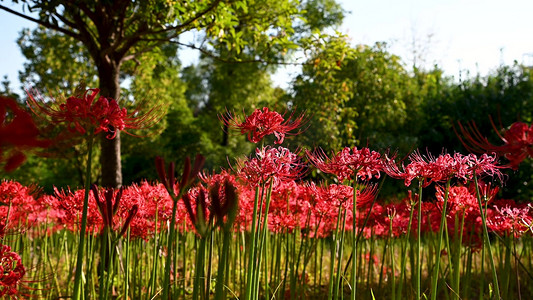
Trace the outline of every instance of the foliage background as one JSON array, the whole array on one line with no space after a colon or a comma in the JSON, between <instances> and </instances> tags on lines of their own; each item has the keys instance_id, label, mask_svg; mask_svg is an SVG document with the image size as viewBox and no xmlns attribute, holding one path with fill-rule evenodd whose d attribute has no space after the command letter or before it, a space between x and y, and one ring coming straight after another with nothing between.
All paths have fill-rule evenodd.
<instances>
[{"instance_id":1,"label":"foliage background","mask_svg":"<svg viewBox=\"0 0 533 300\"><path fill-rule=\"evenodd\" d=\"M299 5L300 18L288 17L293 7L279 7L280 15L290 19L292 28L283 42L272 44L253 33L258 30L268 32L268 26L250 28L242 19L231 26L224 25L223 29L234 28L222 34L232 37L218 40L211 35L205 35L209 51L202 54L198 64L183 68L178 58L179 48L177 43L168 43L155 47L148 53L126 63L123 67L121 101L126 106L142 99L148 105L162 105L166 113L165 119L149 131L135 133L147 137L141 138L124 135L122 143L124 184L156 179L153 160L156 155L179 162L195 153L201 153L207 157L206 168L217 171L230 168L235 159L250 154L254 146L246 141L245 137L224 130L218 119L219 114L230 111L251 113L254 109L268 106L281 112L304 111L310 116L308 127L301 135L288 138L285 147L307 149L319 147L332 152L346 146L365 146L382 151L397 151L401 157L416 149L437 154L443 151L465 151L454 130L458 123L473 122L497 144L498 140L490 121L491 117L501 129L518 120L531 123L533 103L533 81L530 67L517 64L503 65L485 77L466 75L459 81L445 77L439 68L423 69L408 65L405 59L390 52L386 43L351 47L346 37L332 32L341 24L344 14L342 9L334 0L310 0ZM82 45L59 33L40 27L34 30L21 32L19 42L21 51L28 60L20 76L22 81L39 88L44 94L58 97L69 95L81 81L90 86L96 86L96 70ZM54 186L80 186L82 182L84 144L64 148L56 157L43 159L34 155L17 172L1 175L26 184L36 182L50 192ZM533 175L532 161L526 161L506 182L505 196L522 201L531 199L532 192L528 187ZM273 87L271 76L281 64L293 61L296 53L303 54L302 71L285 90ZM0 93L14 96L7 81L3 81ZM227 42L232 39L242 41L242 47L230 47ZM381 195L393 195L396 189L392 188ZM269 54L261 59L256 58L267 49Z\"/></svg>"}]
</instances>

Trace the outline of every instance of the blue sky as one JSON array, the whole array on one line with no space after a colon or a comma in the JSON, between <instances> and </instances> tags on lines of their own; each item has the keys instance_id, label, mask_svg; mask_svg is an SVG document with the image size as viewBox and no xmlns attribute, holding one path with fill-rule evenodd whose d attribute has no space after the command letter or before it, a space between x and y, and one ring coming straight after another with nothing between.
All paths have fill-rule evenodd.
<instances>
[{"instance_id":1,"label":"blue sky","mask_svg":"<svg viewBox=\"0 0 533 300\"><path fill-rule=\"evenodd\" d=\"M533 1L521 0L461 0L377 0L371 1L351 0L340 0L343 7L350 12L339 31L350 36L352 44L373 44L379 41L387 42L390 51L400 56L407 65L411 65L414 51L420 53L419 65L428 68L436 64L448 75L458 78L459 72L469 71L473 75L479 72L482 76L502 64L512 64L514 60L533 66L533 19L531 15L533 8ZM18 71L22 69L25 61L15 41L23 28L34 28L35 24L0 10L0 78L7 74L15 91L21 93L21 84L18 80ZM287 68L281 70L275 77L276 84L286 88L291 77L298 72L298 68ZM182 58L185 64L195 61L197 54L191 51L184 51ZM2 2L3 5L11 6L10 2Z\"/></svg>"}]
</instances>

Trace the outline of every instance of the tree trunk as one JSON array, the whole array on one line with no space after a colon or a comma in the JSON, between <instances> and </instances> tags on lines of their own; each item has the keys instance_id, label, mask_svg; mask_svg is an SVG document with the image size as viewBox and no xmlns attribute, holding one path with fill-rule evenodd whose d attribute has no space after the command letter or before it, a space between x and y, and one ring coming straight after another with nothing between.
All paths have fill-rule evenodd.
<instances>
[{"instance_id":1,"label":"tree trunk","mask_svg":"<svg viewBox=\"0 0 533 300\"><path fill-rule=\"evenodd\" d=\"M117 188L122 186L121 148L120 132L119 131L114 139L107 139L107 134L103 133L100 138L101 150L100 158L101 170L101 185L104 187L110 187ZM119 80L120 64L112 62L110 64L109 62L98 64L99 81L100 95L106 97L110 97L114 99L118 99L120 94L120 85Z\"/></svg>"}]
</instances>

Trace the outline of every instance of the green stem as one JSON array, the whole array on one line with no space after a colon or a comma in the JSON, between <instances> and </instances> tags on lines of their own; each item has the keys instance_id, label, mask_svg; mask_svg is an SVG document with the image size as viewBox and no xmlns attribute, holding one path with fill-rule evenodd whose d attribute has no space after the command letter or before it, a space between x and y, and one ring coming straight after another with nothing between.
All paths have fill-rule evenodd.
<instances>
[{"instance_id":1,"label":"green stem","mask_svg":"<svg viewBox=\"0 0 533 300\"><path fill-rule=\"evenodd\" d=\"M329 286L328 299L330 300L335 299L334 296L334 272L335 258L337 250L337 243L339 228L341 220L342 210L342 205L339 205L339 209L338 211L335 232L331 240L330 261L330 274L329 278L330 282Z\"/></svg>"},{"instance_id":2,"label":"green stem","mask_svg":"<svg viewBox=\"0 0 533 300\"><path fill-rule=\"evenodd\" d=\"M356 217L357 207L357 195L356 180L357 176L355 174L352 185L353 189L353 207L352 211L353 215L352 220L352 255L353 259L351 287L351 300L356 300L356 296L357 274L357 234L357 221Z\"/></svg>"},{"instance_id":3,"label":"green stem","mask_svg":"<svg viewBox=\"0 0 533 300\"><path fill-rule=\"evenodd\" d=\"M224 228L223 235L224 235L223 239L222 252L220 257L218 266L216 283L215 290L215 299L225 299L224 287L225 281L225 271L227 263L227 260L232 233L231 232L231 227L229 228ZM230 226L225 226L228 227Z\"/></svg>"},{"instance_id":4,"label":"green stem","mask_svg":"<svg viewBox=\"0 0 533 300\"><path fill-rule=\"evenodd\" d=\"M81 293L82 287L81 283L82 279L82 273L83 263L85 244L85 234L87 225L88 203L90 187L91 179L91 173L92 151L94 140L94 134L90 133L88 137L88 146L87 163L85 183L84 199L82 211L82 221L80 231L80 235L78 247L77 259L75 275L74 282L74 286L73 299L80 299L82 294Z\"/></svg>"},{"instance_id":5,"label":"green stem","mask_svg":"<svg viewBox=\"0 0 533 300\"><path fill-rule=\"evenodd\" d=\"M391 215L390 219L389 230L389 237L391 241L390 249L391 261L391 299L395 299L396 297L395 293L396 291L395 280L396 282L395 273L395 263L394 254L395 256L394 250L393 221L394 215Z\"/></svg>"},{"instance_id":6,"label":"green stem","mask_svg":"<svg viewBox=\"0 0 533 300\"><path fill-rule=\"evenodd\" d=\"M432 280L431 289L431 300L436 300L438 283L439 271L441 256L441 250L443 240L444 230L446 226L447 204L450 186L451 179L448 179L446 183L446 187L444 199L442 209L440 226L439 230L438 241L436 251L436 260L434 272Z\"/></svg>"},{"instance_id":7,"label":"green stem","mask_svg":"<svg viewBox=\"0 0 533 300\"><path fill-rule=\"evenodd\" d=\"M418 207L417 230L418 239L417 242L417 259L416 282L416 299L419 300L421 299L421 262L422 264L421 255L421 221L422 215L421 211L422 205L422 194L423 188L422 179L420 179L419 182L419 194Z\"/></svg>"},{"instance_id":8,"label":"green stem","mask_svg":"<svg viewBox=\"0 0 533 300\"><path fill-rule=\"evenodd\" d=\"M477 177L474 173L474 181L476 189L476 193L479 207L482 220L483 227L483 231L485 246L487 246L487 250L489 255L489 262L491 267L493 279L494 289L495 294L497 297L497 299L501 299L499 287L497 274L496 269L494 264L494 260L493 256L486 223L486 218L485 214L483 210L483 206L481 198L482 197L480 192Z\"/></svg>"},{"instance_id":9,"label":"green stem","mask_svg":"<svg viewBox=\"0 0 533 300\"><path fill-rule=\"evenodd\" d=\"M207 236L202 236L200 239L199 249L197 251L195 270L195 274L193 290L193 300L197 300L201 292L200 299L205 299L205 289L206 285L205 284L204 271L205 263L204 265L205 259L205 252L206 248Z\"/></svg>"},{"instance_id":10,"label":"green stem","mask_svg":"<svg viewBox=\"0 0 533 300\"><path fill-rule=\"evenodd\" d=\"M167 258L165 262L164 282L163 285L162 299L168 299L170 290L170 272L171 268L173 244L174 240L175 230L175 225L177 205L178 199L173 198L173 202L172 215L170 225L168 238L167 245ZM171 194L171 191L168 192Z\"/></svg>"},{"instance_id":11,"label":"green stem","mask_svg":"<svg viewBox=\"0 0 533 300\"><path fill-rule=\"evenodd\" d=\"M125 256L125 273L124 278L125 276L124 283L124 291L125 299L129 299L129 294L128 296L129 290L129 268L130 248L130 235L131 229L130 231L131 226L128 226L127 233L126 245Z\"/></svg>"},{"instance_id":12,"label":"green stem","mask_svg":"<svg viewBox=\"0 0 533 300\"><path fill-rule=\"evenodd\" d=\"M400 282L397 295L397 296L399 300L402 296L402 291L404 283L406 270L407 253L407 249L408 245L411 245L411 252L412 250L412 244L410 244L411 237L410 236L412 224L413 216L414 214L413 205L411 205L410 213L409 218L405 242L403 245L400 267L401 268L400 277Z\"/></svg>"},{"instance_id":13,"label":"green stem","mask_svg":"<svg viewBox=\"0 0 533 300\"><path fill-rule=\"evenodd\" d=\"M255 254L257 245L256 236L256 223L259 198L260 188L258 185L255 192L254 205L252 219L252 224L250 242L250 246L248 255L248 259L246 281L246 290L245 299L247 300L251 299L252 293L253 279L255 272ZM264 188L264 185L261 186Z\"/></svg>"},{"instance_id":14,"label":"green stem","mask_svg":"<svg viewBox=\"0 0 533 300\"><path fill-rule=\"evenodd\" d=\"M342 227L341 232L341 237L339 243L339 247L337 265L337 273L335 285L333 295L333 299L338 299L338 297L342 297L343 291L341 283L341 279L343 276L341 269L343 254L344 241L345 227L347 211L348 210L344 209L341 226Z\"/></svg>"},{"instance_id":15,"label":"green stem","mask_svg":"<svg viewBox=\"0 0 533 300\"><path fill-rule=\"evenodd\" d=\"M268 234L268 213L270 205L271 199L271 195L273 187L273 181L271 178L265 201L265 209L263 218L258 227L258 231L261 230L259 238L259 248L257 252L258 261L257 266L255 277L255 282L254 287L256 290L255 298L258 299L260 275L260 271L261 267L263 250L265 244L267 244ZM267 270L266 265L267 267L267 258L265 258L265 278L268 279L268 274L266 274ZM268 294L268 290L265 288L265 294ZM258 218L261 219L261 216Z\"/></svg>"},{"instance_id":16,"label":"green stem","mask_svg":"<svg viewBox=\"0 0 533 300\"><path fill-rule=\"evenodd\" d=\"M155 295L156 291L157 272L158 264L158 257L157 253L158 249L158 235L157 231L158 221L158 205L156 204L155 216L155 220L154 222L155 226L154 233L154 242L152 264L153 268L152 271L150 287L150 291L152 295ZM130 229L128 226L128 233Z\"/></svg>"}]
</instances>

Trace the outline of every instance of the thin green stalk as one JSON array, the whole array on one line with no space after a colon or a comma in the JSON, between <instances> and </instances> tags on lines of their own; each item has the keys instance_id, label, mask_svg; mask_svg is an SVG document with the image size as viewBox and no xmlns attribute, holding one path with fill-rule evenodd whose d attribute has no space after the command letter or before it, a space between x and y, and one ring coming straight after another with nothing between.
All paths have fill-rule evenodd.
<instances>
[{"instance_id":1,"label":"thin green stalk","mask_svg":"<svg viewBox=\"0 0 533 300\"><path fill-rule=\"evenodd\" d=\"M252 223L250 242L250 246L248 256L247 272L246 279L246 283L245 300L249 300L252 299L252 290L254 282L253 278L255 274L255 259L257 243L256 238L256 226L257 222L258 206L260 192L260 188L258 185L255 192L254 205L251 223ZM261 189L265 188L262 184Z\"/></svg>"},{"instance_id":2,"label":"thin green stalk","mask_svg":"<svg viewBox=\"0 0 533 300\"><path fill-rule=\"evenodd\" d=\"M260 220L258 231L261 230L260 234L259 241L260 242L257 254L258 259L256 272L255 277L255 282L254 286L256 295L255 294L255 298L258 299L260 276L260 271L261 267L263 250L264 246L267 242L268 236L268 215L271 199L271 195L273 187L273 181L271 178L269 185L266 196L265 203L265 209L263 213L263 219L260 214L259 218ZM265 269L265 278L268 279L268 278L267 269ZM265 294L268 295L268 287L265 287ZM265 258L265 266L267 265L267 261ZM265 256L267 254L265 250Z\"/></svg>"},{"instance_id":3,"label":"thin green stalk","mask_svg":"<svg viewBox=\"0 0 533 300\"><path fill-rule=\"evenodd\" d=\"M393 215L390 219L389 230L389 237L391 241L390 251L391 263L391 288L392 292L391 299L395 299L396 297L395 293L396 291L395 280L396 282L395 273L395 260L394 256L395 256L394 250L393 229L393 220L394 216Z\"/></svg>"},{"instance_id":4,"label":"thin green stalk","mask_svg":"<svg viewBox=\"0 0 533 300\"><path fill-rule=\"evenodd\" d=\"M204 296L205 294L207 298L208 297L210 289L211 282L212 264L213 244L214 234L214 230L210 230L209 237L209 245L208 254L207 265L208 263L207 269L207 273L205 281L204 279L205 285L205 291Z\"/></svg>"},{"instance_id":5,"label":"thin green stalk","mask_svg":"<svg viewBox=\"0 0 533 300\"><path fill-rule=\"evenodd\" d=\"M89 195L91 180L91 173L92 151L94 140L94 134L92 133L88 135L88 146L87 163L85 183L84 199L82 211L82 221L80 230L80 234L78 247L77 260L74 281L74 286L73 299L80 299L81 295L82 287L82 272L84 255L85 243L85 238L87 222L88 205Z\"/></svg>"},{"instance_id":6,"label":"thin green stalk","mask_svg":"<svg viewBox=\"0 0 533 300\"><path fill-rule=\"evenodd\" d=\"M451 178L447 180L445 190L445 194L442 209L440 226L436 251L436 259L434 272L431 285L431 300L436 300L437 294L438 283L439 275L439 271L441 256L442 241L444 233L444 230L446 226L447 206L449 192L450 186ZM448 251L449 253L449 248Z\"/></svg>"},{"instance_id":7,"label":"thin green stalk","mask_svg":"<svg viewBox=\"0 0 533 300\"><path fill-rule=\"evenodd\" d=\"M285 265L284 269L283 282L281 291L281 295L283 295L285 291L289 269L289 258L291 257L290 252L291 247L290 244L290 236L287 230L283 234L286 242L285 253Z\"/></svg>"},{"instance_id":8,"label":"thin green stalk","mask_svg":"<svg viewBox=\"0 0 533 300\"><path fill-rule=\"evenodd\" d=\"M481 261L480 280L479 299L482 300L484 299L485 289L485 272L484 268L485 262L485 246L483 246L481 252Z\"/></svg>"},{"instance_id":9,"label":"thin green stalk","mask_svg":"<svg viewBox=\"0 0 533 300\"><path fill-rule=\"evenodd\" d=\"M154 222L155 226L154 233L154 242L153 240L154 245L153 249L152 266L152 273L150 283L150 294L155 295L157 278L158 257L157 253L158 249L158 234L157 230L158 226L158 205L156 204L155 216L155 220ZM128 233L130 229L128 226Z\"/></svg>"},{"instance_id":10,"label":"thin green stalk","mask_svg":"<svg viewBox=\"0 0 533 300\"><path fill-rule=\"evenodd\" d=\"M187 279L188 277L186 273L187 267L186 245L187 239L187 234L185 230L185 222L184 220L183 227L183 231L185 233L181 235L181 244L182 252L183 260L182 258L183 264L183 270L182 291L182 295L185 300L185 291L187 284Z\"/></svg>"},{"instance_id":11,"label":"thin green stalk","mask_svg":"<svg viewBox=\"0 0 533 300\"><path fill-rule=\"evenodd\" d=\"M223 239L222 250L219 261L218 266L216 283L215 290L215 299L224 299L226 298L224 290L224 284L226 279L225 274L226 266L229 265L227 261L231 240L231 230L227 230L226 227L223 232Z\"/></svg>"},{"instance_id":12,"label":"thin green stalk","mask_svg":"<svg viewBox=\"0 0 533 300\"><path fill-rule=\"evenodd\" d=\"M400 300L402 296L402 289L405 283L406 264L407 258L407 249L408 245L411 245L410 241L411 237L410 236L414 212L412 202L409 217L405 242L403 245L400 265L401 265L400 279L400 283L398 288L398 292L397 294L398 300ZM411 246L411 250L412 252L412 248Z\"/></svg>"},{"instance_id":13,"label":"thin green stalk","mask_svg":"<svg viewBox=\"0 0 533 300\"><path fill-rule=\"evenodd\" d=\"M170 283L171 269L173 254L173 246L175 239L175 234L177 203L180 198L181 198L181 194L176 197L172 197L173 202L172 213L169 231L167 243L167 258L165 262L164 282L163 283L162 299L168 299L170 295ZM170 196L173 191L168 191Z\"/></svg>"},{"instance_id":14,"label":"thin green stalk","mask_svg":"<svg viewBox=\"0 0 533 300\"><path fill-rule=\"evenodd\" d=\"M480 192L477 177L474 173L474 181L476 189L476 193L479 207L482 220L483 227L483 231L485 246L487 246L487 249L489 257L489 261L491 268L494 288L494 292L497 297L497 299L501 299L501 297L496 269L494 264L494 260L492 252L490 240L488 234L487 226L486 221L486 217L484 211L483 212L482 196Z\"/></svg>"},{"instance_id":15,"label":"thin green stalk","mask_svg":"<svg viewBox=\"0 0 533 300\"><path fill-rule=\"evenodd\" d=\"M416 280L416 299L419 300L421 299L421 273L422 265L421 267L422 262L421 255L421 225L422 219L421 221L422 215L422 198L423 184L422 179L419 179L419 194L418 207L417 230L418 239L417 242L417 257Z\"/></svg>"},{"instance_id":16,"label":"thin green stalk","mask_svg":"<svg viewBox=\"0 0 533 300\"><path fill-rule=\"evenodd\" d=\"M108 231L106 226L104 230L100 236L100 267L98 271L99 275L99 299L105 300L107 297L105 286L106 284L106 271L108 271L106 267L103 267L108 263L107 250L108 245L107 242L107 235Z\"/></svg>"},{"instance_id":17,"label":"thin green stalk","mask_svg":"<svg viewBox=\"0 0 533 300\"><path fill-rule=\"evenodd\" d=\"M509 299L509 295L508 294L510 286L511 270L511 248L509 247L505 247L505 256L503 266L504 266L503 270L502 281L502 298L505 299ZM510 242L510 236L505 236L505 238L508 245Z\"/></svg>"},{"instance_id":18,"label":"thin green stalk","mask_svg":"<svg viewBox=\"0 0 533 300\"><path fill-rule=\"evenodd\" d=\"M389 239L385 239L383 249L381 260L380 259L381 263L379 274L379 281L378 286L380 291L382 290L382 286L384 271L385 261Z\"/></svg>"},{"instance_id":19,"label":"thin green stalk","mask_svg":"<svg viewBox=\"0 0 533 300\"><path fill-rule=\"evenodd\" d=\"M454 282L455 282L453 286L456 293L456 297L454 297L458 300L460 299L459 295L460 291L460 267L461 263L460 263L462 248L462 240L464 232L464 226L466 214L465 208L464 210L463 208L462 213L460 227L460 231L456 240L456 247L454 259Z\"/></svg>"},{"instance_id":20,"label":"thin green stalk","mask_svg":"<svg viewBox=\"0 0 533 300\"><path fill-rule=\"evenodd\" d=\"M332 236L330 254L330 274L329 278L330 282L329 286L328 299L330 300L334 299L334 282L335 284L334 273L335 258L337 251L337 241L342 212L342 205L339 205L339 210L338 210L336 226L334 235Z\"/></svg>"},{"instance_id":21,"label":"thin green stalk","mask_svg":"<svg viewBox=\"0 0 533 300\"><path fill-rule=\"evenodd\" d=\"M130 247L130 236L131 228L132 227L128 226L127 232L125 256L125 265L124 286L124 291L125 299L129 299L129 273Z\"/></svg>"},{"instance_id":22,"label":"thin green stalk","mask_svg":"<svg viewBox=\"0 0 533 300\"><path fill-rule=\"evenodd\" d=\"M333 299L338 299L338 297L342 297L343 291L341 283L341 279L343 275L341 271L342 267L342 261L343 255L344 241L345 227L347 211L348 210L344 209L341 225L341 237L339 241L338 257L337 264L337 273L335 285L333 293ZM340 293L339 295L339 291L340 289Z\"/></svg>"},{"instance_id":23,"label":"thin green stalk","mask_svg":"<svg viewBox=\"0 0 533 300\"><path fill-rule=\"evenodd\" d=\"M517 254L517 251L516 246L517 242L514 236L513 237L513 244L515 261L515 265L516 275L517 285L518 299L520 300L522 299L521 294L520 282L519 271L519 258Z\"/></svg>"},{"instance_id":24,"label":"thin green stalk","mask_svg":"<svg viewBox=\"0 0 533 300\"><path fill-rule=\"evenodd\" d=\"M473 251L472 249L468 249L468 254L467 259L465 263L466 265L464 269L464 278L463 291L462 295L466 298L470 298L470 285L472 274ZM469 244L471 245L472 236L471 234Z\"/></svg>"},{"instance_id":25,"label":"thin green stalk","mask_svg":"<svg viewBox=\"0 0 533 300\"><path fill-rule=\"evenodd\" d=\"M357 273L357 228L357 220L356 216L357 208L357 193L356 180L357 176L355 175L352 183L353 193L353 206L352 211L353 215L352 222L352 250L353 260L351 284L351 300L356 300Z\"/></svg>"}]
</instances>

